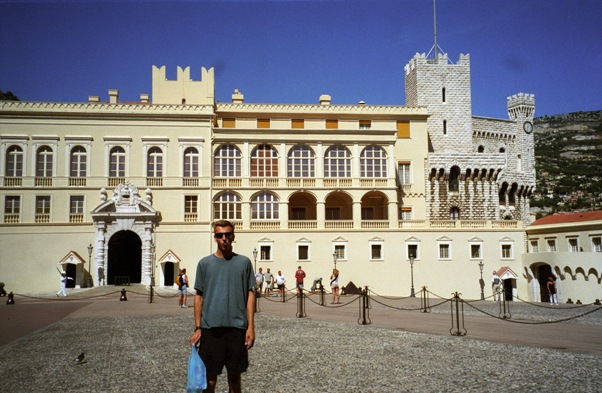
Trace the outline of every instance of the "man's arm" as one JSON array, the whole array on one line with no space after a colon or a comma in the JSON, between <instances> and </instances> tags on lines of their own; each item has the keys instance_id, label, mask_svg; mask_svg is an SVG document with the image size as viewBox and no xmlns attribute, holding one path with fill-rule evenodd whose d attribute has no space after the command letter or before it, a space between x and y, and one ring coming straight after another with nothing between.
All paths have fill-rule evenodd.
<instances>
[{"instance_id":1,"label":"man's arm","mask_svg":"<svg viewBox=\"0 0 602 393\"><path fill-rule=\"evenodd\" d=\"M255 295L254 291L249 291L248 296L246 308L248 323L248 327L246 333L246 338L245 343L247 350L252 348L254 344L255 338L254 322L255 304Z\"/></svg>"},{"instance_id":2,"label":"man's arm","mask_svg":"<svg viewBox=\"0 0 602 393\"><path fill-rule=\"evenodd\" d=\"M190 345L194 345L200 340L201 336L201 330L195 328L201 326L202 307L203 303L203 296L199 290L195 290L194 303L194 311L195 329L194 333L190 336Z\"/></svg>"}]
</instances>

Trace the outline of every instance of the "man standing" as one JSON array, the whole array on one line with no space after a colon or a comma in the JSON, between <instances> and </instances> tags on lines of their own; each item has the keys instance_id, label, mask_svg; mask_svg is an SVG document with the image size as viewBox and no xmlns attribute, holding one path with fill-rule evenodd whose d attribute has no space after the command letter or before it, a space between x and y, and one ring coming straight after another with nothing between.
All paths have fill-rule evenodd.
<instances>
[{"instance_id":1,"label":"man standing","mask_svg":"<svg viewBox=\"0 0 602 393\"><path fill-rule=\"evenodd\" d=\"M298 269L295 274L296 281L297 295L301 295L303 291L304 279L306 276L305 272L301 269L301 266L298 266Z\"/></svg>"},{"instance_id":2,"label":"man standing","mask_svg":"<svg viewBox=\"0 0 602 393\"><path fill-rule=\"evenodd\" d=\"M242 393L241 374L248 369L248 350L253 347L255 339L254 320L255 298L255 280L253 266L249 258L233 252L232 245L235 237L233 224L225 220L220 220L213 223L214 239L217 244L217 249L215 253L201 259L197 266L195 284L194 310L195 330L189 340L191 345L195 344L200 340L199 353L206 367L207 375L207 389L203 392L214 393L217 380L225 365L228 377L229 392Z\"/></svg>"},{"instance_id":3,"label":"man standing","mask_svg":"<svg viewBox=\"0 0 602 393\"><path fill-rule=\"evenodd\" d=\"M263 275L262 268L260 267L255 275L256 284L256 288L259 298L262 292L264 278Z\"/></svg>"},{"instance_id":4,"label":"man standing","mask_svg":"<svg viewBox=\"0 0 602 393\"><path fill-rule=\"evenodd\" d=\"M285 296L284 295L286 279L285 276L282 275L281 271L278 271L278 273L275 277L275 281L277 285L281 297Z\"/></svg>"},{"instance_id":5,"label":"man standing","mask_svg":"<svg viewBox=\"0 0 602 393\"><path fill-rule=\"evenodd\" d=\"M264 275L265 295L269 296L271 291L273 287L273 275L270 271L270 268L266 268L268 269Z\"/></svg>"},{"instance_id":6,"label":"man standing","mask_svg":"<svg viewBox=\"0 0 602 393\"><path fill-rule=\"evenodd\" d=\"M492 283L493 300L495 301L499 301L501 296L500 295L500 286L501 282L500 278L495 270L494 269L493 274L491 281Z\"/></svg>"}]
</instances>

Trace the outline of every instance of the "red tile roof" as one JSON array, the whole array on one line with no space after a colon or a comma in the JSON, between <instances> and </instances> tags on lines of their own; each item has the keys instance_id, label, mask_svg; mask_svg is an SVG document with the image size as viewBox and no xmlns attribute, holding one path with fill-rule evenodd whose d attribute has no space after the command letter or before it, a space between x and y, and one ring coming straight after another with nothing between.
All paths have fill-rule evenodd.
<instances>
[{"instance_id":1,"label":"red tile roof","mask_svg":"<svg viewBox=\"0 0 602 393\"><path fill-rule=\"evenodd\" d=\"M591 221L602 220L602 211L598 210L599 211L592 211L571 213L557 214L544 217L535 221L530 225L542 225L555 224L576 222Z\"/></svg>"}]
</instances>

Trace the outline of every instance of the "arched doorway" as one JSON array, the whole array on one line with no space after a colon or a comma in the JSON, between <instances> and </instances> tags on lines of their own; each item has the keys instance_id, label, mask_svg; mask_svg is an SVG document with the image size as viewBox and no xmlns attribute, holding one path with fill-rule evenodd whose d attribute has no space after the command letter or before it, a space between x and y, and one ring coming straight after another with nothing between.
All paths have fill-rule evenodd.
<instances>
[{"instance_id":1,"label":"arched doorway","mask_svg":"<svg viewBox=\"0 0 602 393\"><path fill-rule=\"evenodd\" d=\"M142 273L142 243L140 238L135 232L127 230L122 230L114 234L110 239L108 243L108 261L107 284L110 285L120 284L125 282L134 283L141 283Z\"/></svg>"},{"instance_id":2,"label":"arched doorway","mask_svg":"<svg viewBox=\"0 0 602 393\"><path fill-rule=\"evenodd\" d=\"M173 286L175 282L174 278L175 276L174 271L175 273L175 264L170 262L165 262L163 265L164 281L163 285L166 286Z\"/></svg>"},{"instance_id":3,"label":"arched doorway","mask_svg":"<svg viewBox=\"0 0 602 393\"><path fill-rule=\"evenodd\" d=\"M76 286L77 274L76 275L77 269L77 265L75 264L69 263L65 265L65 268L66 276L72 278L70 281L69 278L66 282L66 288L75 288Z\"/></svg>"},{"instance_id":4,"label":"arched doorway","mask_svg":"<svg viewBox=\"0 0 602 393\"><path fill-rule=\"evenodd\" d=\"M547 282L549 277L554 275L551 266L547 264L541 264L532 268L533 273L539 284L540 294L540 302L549 302L549 295L547 289Z\"/></svg>"}]
</instances>

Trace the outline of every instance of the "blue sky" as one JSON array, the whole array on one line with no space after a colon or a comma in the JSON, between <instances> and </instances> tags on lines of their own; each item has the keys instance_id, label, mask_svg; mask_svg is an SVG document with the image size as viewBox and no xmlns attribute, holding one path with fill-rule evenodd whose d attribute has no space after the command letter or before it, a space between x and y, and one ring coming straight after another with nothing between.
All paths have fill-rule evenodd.
<instances>
[{"instance_id":1,"label":"blue sky","mask_svg":"<svg viewBox=\"0 0 602 393\"><path fill-rule=\"evenodd\" d=\"M331 94L333 104L355 104L361 100L373 105L405 105L403 66L417 53L427 53L433 47L433 0L339 0L287 1L121 0L74 0L54 1L0 0L0 90L11 91L24 101L52 101L85 102L90 94L108 100L107 89L120 89L120 101L136 101L141 93L151 93L151 67L166 65L168 79L175 79L176 66L190 66L192 79L200 79L200 67L215 67L217 100L229 103L235 87L245 94L245 103L317 103L320 94ZM602 0L437 0L437 42L455 63L462 52L471 54L473 114L506 119L506 97L520 91L536 95L536 116L602 109Z\"/></svg>"}]
</instances>

